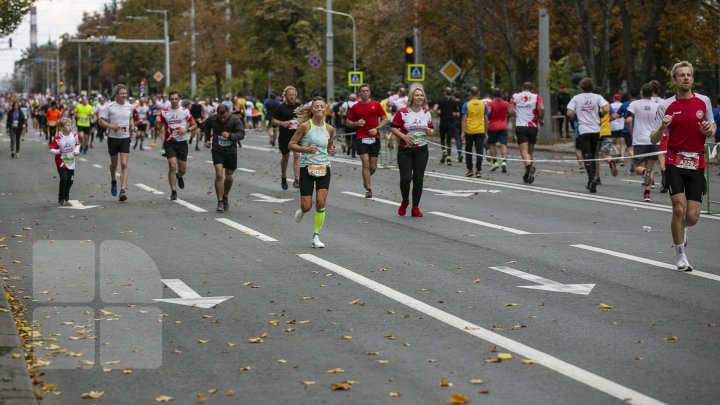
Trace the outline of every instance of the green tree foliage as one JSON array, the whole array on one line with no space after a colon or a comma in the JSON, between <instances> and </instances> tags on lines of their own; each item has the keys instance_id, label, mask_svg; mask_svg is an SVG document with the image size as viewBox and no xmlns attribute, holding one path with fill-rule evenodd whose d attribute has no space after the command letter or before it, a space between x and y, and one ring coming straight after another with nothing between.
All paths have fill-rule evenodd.
<instances>
[{"instance_id":1,"label":"green tree foliage","mask_svg":"<svg viewBox=\"0 0 720 405\"><path fill-rule=\"evenodd\" d=\"M22 21L22 19L30 10L35 1L33 0L2 0L0 3L0 37L5 36L13 32L19 25Z\"/></svg>"}]
</instances>

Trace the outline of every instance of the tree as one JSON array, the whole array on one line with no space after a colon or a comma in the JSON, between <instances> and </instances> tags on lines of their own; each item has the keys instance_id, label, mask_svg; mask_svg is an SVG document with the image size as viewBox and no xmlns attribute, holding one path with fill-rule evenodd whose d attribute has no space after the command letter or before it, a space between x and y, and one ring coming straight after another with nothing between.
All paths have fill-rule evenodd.
<instances>
[{"instance_id":1,"label":"tree","mask_svg":"<svg viewBox=\"0 0 720 405\"><path fill-rule=\"evenodd\" d=\"M30 10L35 1L36 0L3 0L0 7L0 37L9 35L17 28L22 21L22 19Z\"/></svg>"}]
</instances>

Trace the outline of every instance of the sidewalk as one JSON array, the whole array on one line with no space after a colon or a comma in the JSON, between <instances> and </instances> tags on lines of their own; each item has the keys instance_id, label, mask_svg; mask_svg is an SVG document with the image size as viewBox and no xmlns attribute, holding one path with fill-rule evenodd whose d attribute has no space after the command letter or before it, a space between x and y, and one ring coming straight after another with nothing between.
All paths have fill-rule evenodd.
<instances>
[{"instance_id":1,"label":"sidewalk","mask_svg":"<svg viewBox=\"0 0 720 405\"><path fill-rule=\"evenodd\" d=\"M0 405L36 405L37 403L34 396L23 352L6 294L3 287L0 291Z\"/></svg>"}]
</instances>

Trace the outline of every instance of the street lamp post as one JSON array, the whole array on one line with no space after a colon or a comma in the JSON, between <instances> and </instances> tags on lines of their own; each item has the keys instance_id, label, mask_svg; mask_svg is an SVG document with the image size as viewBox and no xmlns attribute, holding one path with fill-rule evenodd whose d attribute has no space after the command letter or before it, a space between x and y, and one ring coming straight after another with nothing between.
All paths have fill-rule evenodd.
<instances>
[{"instance_id":1,"label":"street lamp post","mask_svg":"<svg viewBox=\"0 0 720 405\"><path fill-rule=\"evenodd\" d=\"M195 0L191 0L191 18L190 22L191 30L191 96L195 96L197 87L196 66L196 44L195 21Z\"/></svg>"},{"instance_id":2,"label":"street lamp post","mask_svg":"<svg viewBox=\"0 0 720 405\"><path fill-rule=\"evenodd\" d=\"M164 20L164 31L165 53L165 86L168 87L170 86L170 46L168 27L168 10L145 9L145 12L159 14L163 14Z\"/></svg>"},{"instance_id":3,"label":"street lamp post","mask_svg":"<svg viewBox=\"0 0 720 405\"><path fill-rule=\"evenodd\" d=\"M356 54L356 26L354 17L350 14L336 11L330 9L332 2L331 0L327 0L327 4L328 8L314 7L313 9L327 13L327 60L327 76L328 74L327 83L328 83L327 96L328 100L334 96L334 55L332 50L333 44L332 17L329 17L333 14L349 17L352 21L353 43L353 71L357 71Z\"/></svg>"},{"instance_id":4,"label":"street lamp post","mask_svg":"<svg viewBox=\"0 0 720 405\"><path fill-rule=\"evenodd\" d=\"M356 56L356 26L354 17L351 14L332 10L320 7L314 7L315 10L322 11L328 13L344 16L350 18L352 22L353 42L353 70L357 71Z\"/></svg>"}]
</instances>

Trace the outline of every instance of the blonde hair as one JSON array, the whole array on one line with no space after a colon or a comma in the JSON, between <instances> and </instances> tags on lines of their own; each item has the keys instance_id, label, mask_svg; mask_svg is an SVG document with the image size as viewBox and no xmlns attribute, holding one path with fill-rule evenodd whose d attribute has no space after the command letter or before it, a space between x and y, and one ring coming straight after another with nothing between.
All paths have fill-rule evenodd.
<instances>
[{"instance_id":1,"label":"blonde hair","mask_svg":"<svg viewBox=\"0 0 720 405\"><path fill-rule=\"evenodd\" d=\"M288 91L293 90L297 93L297 89L295 87L291 86L288 86L284 88L283 93L283 102L287 102L287 96L286 96Z\"/></svg>"},{"instance_id":2,"label":"blonde hair","mask_svg":"<svg viewBox=\"0 0 720 405\"><path fill-rule=\"evenodd\" d=\"M302 105L294 110L294 112L297 118L298 123L303 123L308 121L312 119L313 114L312 107L316 101L320 101L325 102L324 98L317 96L312 99L310 103Z\"/></svg>"},{"instance_id":3,"label":"blonde hair","mask_svg":"<svg viewBox=\"0 0 720 405\"><path fill-rule=\"evenodd\" d=\"M672 69L671 70L671 76L674 80L677 74L677 69L685 67L690 68L691 75L695 74L694 73L694 69L693 66L690 62L686 61L682 61L673 65Z\"/></svg>"},{"instance_id":4,"label":"blonde hair","mask_svg":"<svg viewBox=\"0 0 720 405\"><path fill-rule=\"evenodd\" d=\"M416 91L420 91L422 94L424 98L424 102L423 103L420 107L424 109L428 109L427 97L422 86L418 84L415 84L411 86L408 98L407 109L411 108L414 104L414 95Z\"/></svg>"},{"instance_id":5,"label":"blonde hair","mask_svg":"<svg viewBox=\"0 0 720 405\"><path fill-rule=\"evenodd\" d=\"M62 128L66 125L64 124L68 124L71 128L72 130L72 121L70 118L64 117L58 120L59 128L62 132Z\"/></svg>"}]
</instances>

